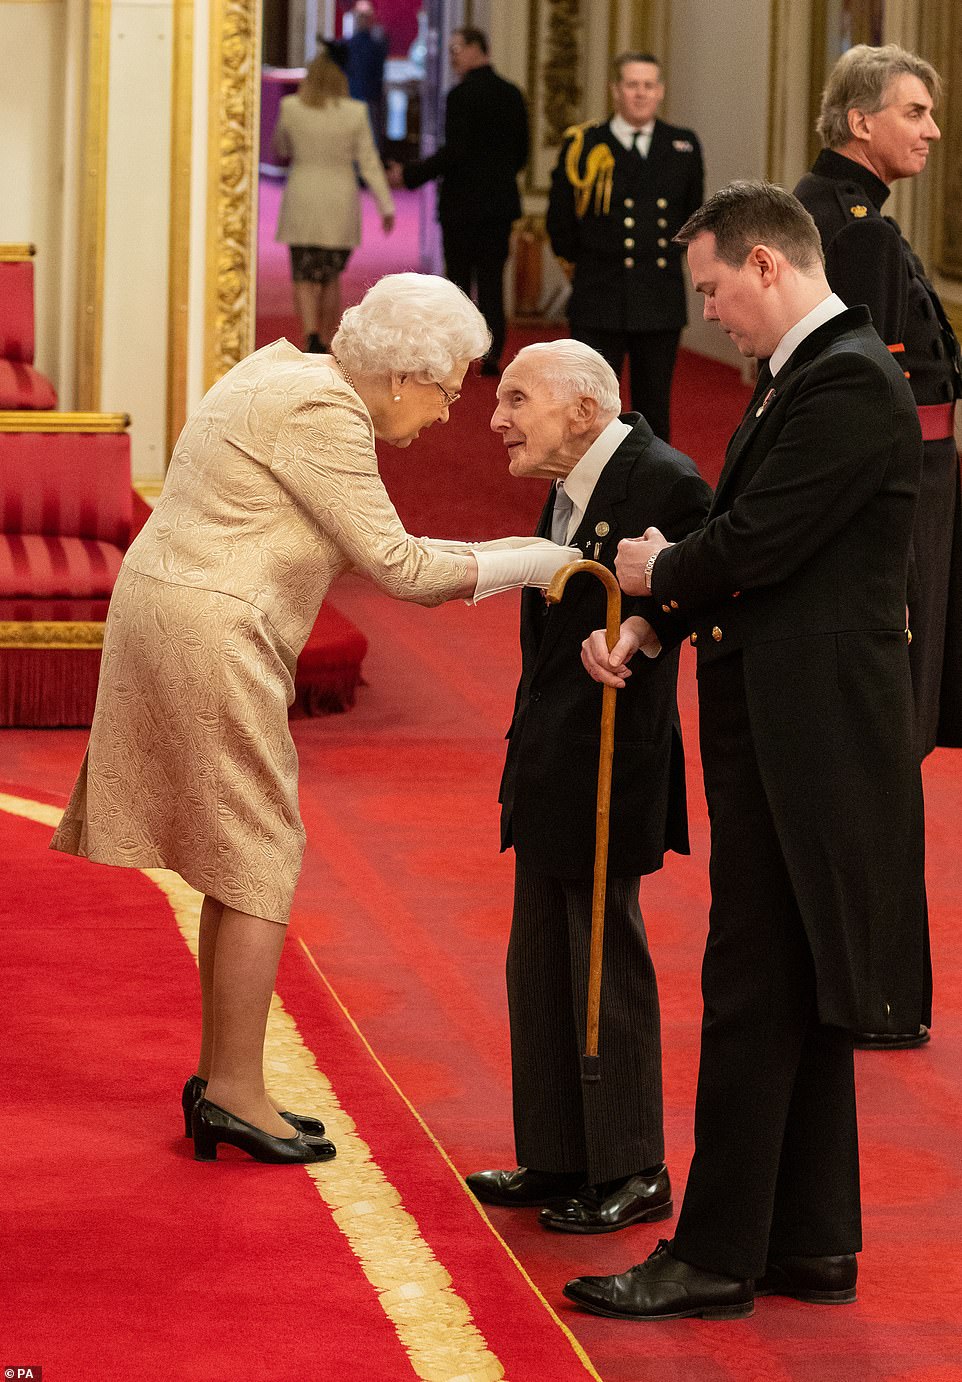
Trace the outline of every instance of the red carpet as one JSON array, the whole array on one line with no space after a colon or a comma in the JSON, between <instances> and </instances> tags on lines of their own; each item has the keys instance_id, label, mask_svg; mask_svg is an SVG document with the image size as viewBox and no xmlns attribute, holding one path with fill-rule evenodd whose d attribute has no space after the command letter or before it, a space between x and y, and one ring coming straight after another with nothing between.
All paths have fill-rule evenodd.
<instances>
[{"instance_id":1,"label":"red carpet","mask_svg":"<svg viewBox=\"0 0 962 1382\"><path fill-rule=\"evenodd\" d=\"M160 892L140 873L97 868L48 851L49 828L0 811L0 845L7 867L1 912L7 948L0 988L5 1049L17 1053L0 1088L5 1127L2 1280L4 1364L42 1363L49 1378L158 1379L205 1382L247 1375L264 1382L283 1382L301 1370L344 1380L418 1377L378 1298L378 1292L303 1168L269 1168L227 1150L217 1167L195 1163L182 1133L178 1097L182 1078L194 1067L195 968ZM543 1357L554 1358L551 1376L565 1382L589 1375L572 1346L478 1212L446 1160L392 1087L298 945L286 953L283 989L306 1001L300 1027L361 1136L451 1282L467 1333L479 1333L490 1371L470 1375L536 1377ZM454 1338L444 1343L456 1361L462 1342ZM317 1173L321 1187L332 1171L322 1166Z\"/></svg>"}]
</instances>

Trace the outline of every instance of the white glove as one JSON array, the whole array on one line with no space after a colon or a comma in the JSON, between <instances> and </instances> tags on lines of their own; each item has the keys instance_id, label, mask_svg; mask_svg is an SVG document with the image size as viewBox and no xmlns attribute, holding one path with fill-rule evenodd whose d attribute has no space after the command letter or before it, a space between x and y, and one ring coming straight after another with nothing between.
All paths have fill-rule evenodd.
<instances>
[{"instance_id":1,"label":"white glove","mask_svg":"<svg viewBox=\"0 0 962 1382\"><path fill-rule=\"evenodd\" d=\"M532 539L526 546L495 550L473 550L478 567L478 580L471 603L476 603L486 597L521 586L533 586L546 588L557 571L568 564L582 558L579 548L561 546L544 539Z\"/></svg>"}]
</instances>

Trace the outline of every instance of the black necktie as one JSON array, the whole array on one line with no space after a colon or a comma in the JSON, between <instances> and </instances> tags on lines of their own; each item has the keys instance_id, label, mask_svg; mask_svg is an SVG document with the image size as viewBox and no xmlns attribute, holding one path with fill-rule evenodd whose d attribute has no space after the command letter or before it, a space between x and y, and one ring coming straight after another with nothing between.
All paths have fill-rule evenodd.
<instances>
[{"instance_id":1,"label":"black necktie","mask_svg":"<svg viewBox=\"0 0 962 1382\"><path fill-rule=\"evenodd\" d=\"M632 143L632 152L639 158L643 160L647 157L640 145L640 142L643 138L643 131L636 131Z\"/></svg>"}]
</instances>

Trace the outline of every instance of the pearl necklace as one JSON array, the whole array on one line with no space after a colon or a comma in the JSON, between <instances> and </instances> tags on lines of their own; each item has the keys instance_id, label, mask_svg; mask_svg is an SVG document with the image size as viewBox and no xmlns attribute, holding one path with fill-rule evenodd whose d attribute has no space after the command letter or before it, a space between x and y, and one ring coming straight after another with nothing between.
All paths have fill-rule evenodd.
<instances>
[{"instance_id":1,"label":"pearl necklace","mask_svg":"<svg viewBox=\"0 0 962 1382\"><path fill-rule=\"evenodd\" d=\"M336 356L334 356L335 362L348 385L356 392L356 386L350 373L347 369Z\"/></svg>"}]
</instances>

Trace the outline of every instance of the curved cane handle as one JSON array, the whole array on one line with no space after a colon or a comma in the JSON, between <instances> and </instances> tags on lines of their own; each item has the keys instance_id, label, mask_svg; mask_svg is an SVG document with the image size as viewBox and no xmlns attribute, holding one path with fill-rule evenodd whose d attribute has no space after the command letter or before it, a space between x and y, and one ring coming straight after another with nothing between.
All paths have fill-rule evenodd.
<instances>
[{"instance_id":1,"label":"curved cane handle","mask_svg":"<svg viewBox=\"0 0 962 1382\"><path fill-rule=\"evenodd\" d=\"M581 573L591 574L600 579L606 588L607 599L606 616L606 640L609 650L615 645L620 635L621 609L621 591L615 576L606 566L592 560L582 559L573 562L559 569L555 574L545 592L547 603L554 604L561 601L566 585L571 576Z\"/></svg>"}]
</instances>

